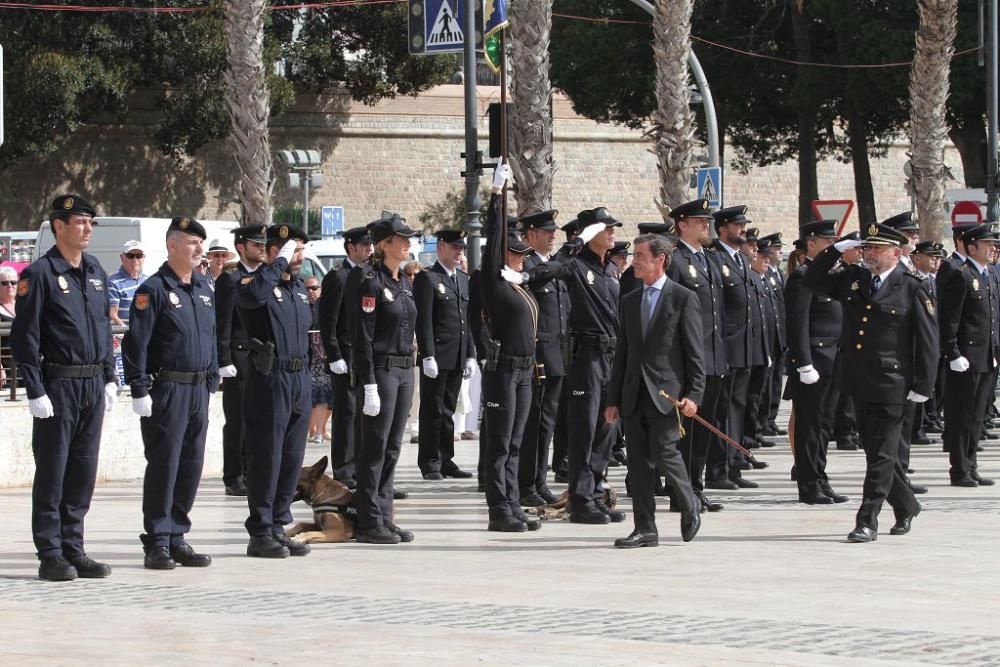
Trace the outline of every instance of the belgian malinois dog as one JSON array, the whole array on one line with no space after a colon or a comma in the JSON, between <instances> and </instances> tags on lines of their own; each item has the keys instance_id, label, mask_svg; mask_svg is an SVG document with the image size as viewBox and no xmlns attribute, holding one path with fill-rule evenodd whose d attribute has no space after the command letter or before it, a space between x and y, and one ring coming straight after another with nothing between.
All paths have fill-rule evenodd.
<instances>
[{"instance_id":1,"label":"belgian malinois dog","mask_svg":"<svg viewBox=\"0 0 1000 667\"><path fill-rule=\"evenodd\" d=\"M295 541L302 543L328 543L347 542L353 538L356 513L354 506L354 494L346 485L324 474L329 460L325 456L313 465L302 468L293 501L302 500L314 510L313 522L298 522L285 532Z\"/></svg>"}]
</instances>

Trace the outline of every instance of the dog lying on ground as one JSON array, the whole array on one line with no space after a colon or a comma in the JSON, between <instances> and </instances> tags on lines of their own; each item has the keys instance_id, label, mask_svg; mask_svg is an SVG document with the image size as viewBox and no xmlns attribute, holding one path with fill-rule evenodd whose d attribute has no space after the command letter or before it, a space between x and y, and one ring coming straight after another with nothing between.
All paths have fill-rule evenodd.
<instances>
[{"instance_id":1,"label":"dog lying on ground","mask_svg":"<svg viewBox=\"0 0 1000 667\"><path fill-rule=\"evenodd\" d=\"M344 484L324 474L329 460L325 455L315 465L304 467L301 471L293 501L302 500L313 509L313 522L298 522L286 531L290 538L299 543L329 543L346 542L354 538L354 522L356 515L353 492Z\"/></svg>"},{"instance_id":2,"label":"dog lying on ground","mask_svg":"<svg viewBox=\"0 0 1000 667\"><path fill-rule=\"evenodd\" d=\"M553 503L533 508L525 508L525 513L537 515L542 520L554 521L555 520L568 520L570 511L569 502L569 491L567 490L562 492L558 499ZM610 486L604 490L603 502L610 509L614 509L617 502L617 492Z\"/></svg>"}]
</instances>

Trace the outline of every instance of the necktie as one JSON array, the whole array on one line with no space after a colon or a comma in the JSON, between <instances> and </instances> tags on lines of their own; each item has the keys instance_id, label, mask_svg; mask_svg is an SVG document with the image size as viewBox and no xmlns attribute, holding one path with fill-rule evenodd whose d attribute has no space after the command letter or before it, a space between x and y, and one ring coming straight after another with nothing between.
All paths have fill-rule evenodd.
<instances>
[{"instance_id":1,"label":"necktie","mask_svg":"<svg viewBox=\"0 0 1000 667\"><path fill-rule=\"evenodd\" d=\"M875 275L872 280L871 291L873 295L877 293L881 285L881 278L879 275Z\"/></svg>"},{"instance_id":2,"label":"necktie","mask_svg":"<svg viewBox=\"0 0 1000 667\"><path fill-rule=\"evenodd\" d=\"M703 252L696 252L695 255L696 259L699 263L703 269L706 269L706 261Z\"/></svg>"},{"instance_id":3,"label":"necktie","mask_svg":"<svg viewBox=\"0 0 1000 667\"><path fill-rule=\"evenodd\" d=\"M641 332L644 337L645 335L655 307L657 294L658 290L651 286L644 288L642 303Z\"/></svg>"}]
</instances>

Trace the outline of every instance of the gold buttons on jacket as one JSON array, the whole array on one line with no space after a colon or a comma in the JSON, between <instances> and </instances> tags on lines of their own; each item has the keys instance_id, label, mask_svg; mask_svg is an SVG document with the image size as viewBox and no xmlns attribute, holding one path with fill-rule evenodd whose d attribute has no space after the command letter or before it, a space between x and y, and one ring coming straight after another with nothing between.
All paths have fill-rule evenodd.
<instances>
[{"instance_id":1,"label":"gold buttons on jacket","mask_svg":"<svg viewBox=\"0 0 1000 667\"><path fill-rule=\"evenodd\" d=\"M864 316L861 318L862 322L866 323L868 320L867 316Z\"/></svg>"},{"instance_id":2,"label":"gold buttons on jacket","mask_svg":"<svg viewBox=\"0 0 1000 667\"><path fill-rule=\"evenodd\" d=\"M863 331L865 330L859 330L857 334L863 336L865 332Z\"/></svg>"},{"instance_id":3,"label":"gold buttons on jacket","mask_svg":"<svg viewBox=\"0 0 1000 667\"><path fill-rule=\"evenodd\" d=\"M871 304L866 304L866 309L871 310L872 306Z\"/></svg>"},{"instance_id":4,"label":"gold buttons on jacket","mask_svg":"<svg viewBox=\"0 0 1000 667\"><path fill-rule=\"evenodd\" d=\"M858 343L856 346L856 349L861 350L862 348L862 344Z\"/></svg>"}]
</instances>

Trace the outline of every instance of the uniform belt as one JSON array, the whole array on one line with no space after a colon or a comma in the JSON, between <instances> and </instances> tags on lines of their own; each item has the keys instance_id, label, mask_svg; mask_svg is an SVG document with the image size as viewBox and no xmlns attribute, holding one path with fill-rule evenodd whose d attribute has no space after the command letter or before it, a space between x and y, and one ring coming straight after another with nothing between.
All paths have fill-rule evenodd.
<instances>
[{"instance_id":1,"label":"uniform belt","mask_svg":"<svg viewBox=\"0 0 1000 667\"><path fill-rule=\"evenodd\" d=\"M390 368L397 368L408 369L414 367L414 360L412 356L377 355L374 360L374 366L377 368L389 369Z\"/></svg>"},{"instance_id":2,"label":"uniform belt","mask_svg":"<svg viewBox=\"0 0 1000 667\"><path fill-rule=\"evenodd\" d=\"M617 342L617 337L601 334L578 334L574 337L579 345L587 345L597 347L604 351L614 350Z\"/></svg>"},{"instance_id":3,"label":"uniform belt","mask_svg":"<svg viewBox=\"0 0 1000 667\"><path fill-rule=\"evenodd\" d=\"M99 364L81 365L66 365L47 362L43 365L44 375L51 378L91 378L99 376L103 373L103 366Z\"/></svg>"},{"instance_id":4,"label":"uniform belt","mask_svg":"<svg viewBox=\"0 0 1000 667\"><path fill-rule=\"evenodd\" d=\"M513 370L532 368L535 362L535 356L520 356L500 355L497 366L500 367L509 368Z\"/></svg>"},{"instance_id":5,"label":"uniform belt","mask_svg":"<svg viewBox=\"0 0 1000 667\"><path fill-rule=\"evenodd\" d=\"M303 357L304 358L279 359L277 362L277 366L278 370L295 372L305 370L308 366L308 359Z\"/></svg>"},{"instance_id":6,"label":"uniform belt","mask_svg":"<svg viewBox=\"0 0 1000 667\"><path fill-rule=\"evenodd\" d=\"M208 375L208 371L201 371L189 372L169 370L160 370L156 375L157 382L170 382L179 384L194 385L202 384L206 382Z\"/></svg>"}]
</instances>

